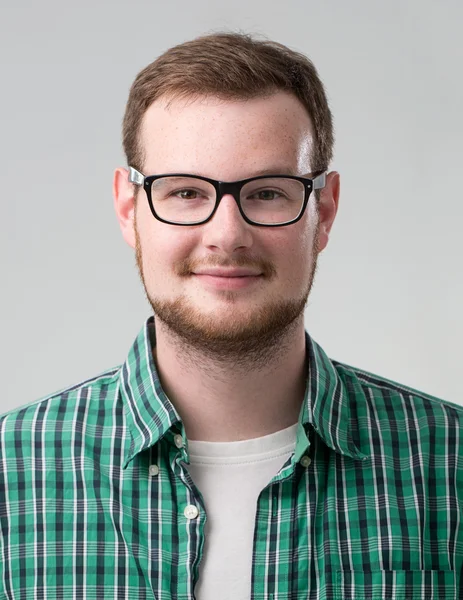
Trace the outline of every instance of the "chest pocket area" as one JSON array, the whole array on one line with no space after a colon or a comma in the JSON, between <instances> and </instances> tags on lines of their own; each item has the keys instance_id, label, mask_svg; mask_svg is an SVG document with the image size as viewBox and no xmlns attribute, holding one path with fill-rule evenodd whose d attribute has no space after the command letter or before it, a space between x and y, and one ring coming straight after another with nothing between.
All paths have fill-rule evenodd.
<instances>
[{"instance_id":1,"label":"chest pocket area","mask_svg":"<svg viewBox=\"0 0 463 600\"><path fill-rule=\"evenodd\" d=\"M393 570L373 571L369 572L348 570L338 572L336 578L334 600L457 600L456 580L454 571L445 571L429 570L419 571Z\"/></svg>"}]
</instances>

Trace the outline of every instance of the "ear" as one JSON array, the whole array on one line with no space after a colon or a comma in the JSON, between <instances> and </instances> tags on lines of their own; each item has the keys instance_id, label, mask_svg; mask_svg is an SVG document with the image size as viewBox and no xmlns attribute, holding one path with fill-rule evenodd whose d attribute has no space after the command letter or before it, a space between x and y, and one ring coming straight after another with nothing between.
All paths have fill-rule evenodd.
<instances>
[{"instance_id":1,"label":"ear","mask_svg":"<svg viewBox=\"0 0 463 600\"><path fill-rule=\"evenodd\" d=\"M340 193L340 174L334 171L326 175L326 182L325 186L321 191L319 206L319 238L318 251L320 252L324 250L328 243L330 231L337 213Z\"/></svg>"},{"instance_id":2,"label":"ear","mask_svg":"<svg viewBox=\"0 0 463 600\"><path fill-rule=\"evenodd\" d=\"M134 186L129 182L128 177L129 173L127 169L123 168L117 168L114 173L113 184L113 195L116 214L124 239L132 248L135 248L135 199Z\"/></svg>"}]
</instances>

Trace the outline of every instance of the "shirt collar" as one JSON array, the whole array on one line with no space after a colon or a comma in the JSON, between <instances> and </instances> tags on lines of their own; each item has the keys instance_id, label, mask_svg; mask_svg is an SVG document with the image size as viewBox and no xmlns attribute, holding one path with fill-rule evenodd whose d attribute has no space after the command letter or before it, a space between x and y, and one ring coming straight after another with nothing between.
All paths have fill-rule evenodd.
<instances>
[{"instance_id":1,"label":"shirt collar","mask_svg":"<svg viewBox=\"0 0 463 600\"><path fill-rule=\"evenodd\" d=\"M311 424L327 446L339 453L352 458L359 459L367 459L369 449L365 448L367 453L361 451L356 416L356 406L366 403L365 393L353 370L345 365L331 360L306 331L306 345L308 372L305 398L301 410L300 421L304 425Z\"/></svg>"},{"instance_id":2,"label":"shirt collar","mask_svg":"<svg viewBox=\"0 0 463 600\"><path fill-rule=\"evenodd\" d=\"M154 316L150 316L129 351L127 358L120 370L119 381L128 431L130 435L126 448L123 465L124 470L137 454L157 443L164 436L176 425L182 430L181 419L175 408L162 389L152 352L155 342ZM300 442L301 432L311 425L327 445L337 452L353 458L364 458L368 455L361 452L354 440L352 424L351 402L365 401L365 396L359 384L355 385L355 381L348 382L348 375L341 376L338 370L322 349L306 332L306 343L308 366L307 384L305 397L300 413L296 454L302 454L305 449Z\"/></svg>"},{"instance_id":3,"label":"shirt collar","mask_svg":"<svg viewBox=\"0 0 463 600\"><path fill-rule=\"evenodd\" d=\"M176 423L180 423L180 418L176 410L163 391L154 360L152 350L155 345L155 337L154 316L151 316L145 323L130 350L127 358L120 371L119 380L127 426L130 436L130 442L126 447L123 465L124 469L137 454L157 443Z\"/></svg>"}]
</instances>

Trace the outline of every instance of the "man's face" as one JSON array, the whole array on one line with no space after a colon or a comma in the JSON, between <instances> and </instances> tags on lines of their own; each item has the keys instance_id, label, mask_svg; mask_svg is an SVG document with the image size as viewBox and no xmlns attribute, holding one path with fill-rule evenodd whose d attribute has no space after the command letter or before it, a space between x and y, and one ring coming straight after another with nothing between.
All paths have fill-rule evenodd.
<instances>
[{"instance_id":1,"label":"man's face","mask_svg":"<svg viewBox=\"0 0 463 600\"><path fill-rule=\"evenodd\" d=\"M250 225L244 221L233 196L225 195L209 223L193 226L179 226L162 223L152 217L144 190L138 190L134 227L137 263L146 293L157 318L190 345L224 359L252 353L277 343L283 332L303 320L303 311L312 283L316 267L319 221L313 193L302 220L288 226L269 228ZM310 158L312 139L312 125L306 110L293 95L279 92L269 97L242 101L226 101L208 97L193 101L173 101L168 108L164 99L154 102L145 113L141 135L145 156L143 174L189 173L224 181L235 181L266 173L304 175L311 171ZM226 278L212 277L200 273L209 268L247 269L254 277Z\"/></svg>"}]
</instances>

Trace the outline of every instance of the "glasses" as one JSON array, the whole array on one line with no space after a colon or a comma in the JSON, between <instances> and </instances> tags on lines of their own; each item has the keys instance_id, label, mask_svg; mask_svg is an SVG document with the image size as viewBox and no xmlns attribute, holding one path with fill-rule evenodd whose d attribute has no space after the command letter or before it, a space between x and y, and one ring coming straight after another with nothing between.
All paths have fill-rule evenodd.
<instances>
[{"instance_id":1,"label":"glasses","mask_svg":"<svg viewBox=\"0 0 463 600\"><path fill-rule=\"evenodd\" d=\"M145 189L152 214L158 220L165 223L183 226L199 225L207 222L212 218L224 194L232 194L243 218L248 224L269 227L283 226L297 222L303 215L312 191L323 188L326 183L326 172L320 173L314 178L310 178L282 175L260 176L233 182L223 182L204 177L185 174L144 175L132 167L129 167L129 181Z\"/></svg>"}]
</instances>

